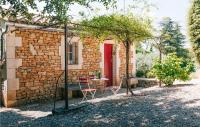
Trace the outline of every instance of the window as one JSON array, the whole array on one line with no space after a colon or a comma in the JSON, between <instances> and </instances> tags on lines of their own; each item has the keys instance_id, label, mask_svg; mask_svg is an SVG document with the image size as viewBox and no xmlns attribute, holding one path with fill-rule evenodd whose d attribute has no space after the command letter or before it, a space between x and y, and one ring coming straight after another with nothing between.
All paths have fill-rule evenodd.
<instances>
[{"instance_id":1,"label":"window","mask_svg":"<svg viewBox=\"0 0 200 127\"><path fill-rule=\"evenodd\" d=\"M78 64L78 43L77 42L73 42L69 45L68 52L68 64L72 65L77 64Z\"/></svg>"}]
</instances>

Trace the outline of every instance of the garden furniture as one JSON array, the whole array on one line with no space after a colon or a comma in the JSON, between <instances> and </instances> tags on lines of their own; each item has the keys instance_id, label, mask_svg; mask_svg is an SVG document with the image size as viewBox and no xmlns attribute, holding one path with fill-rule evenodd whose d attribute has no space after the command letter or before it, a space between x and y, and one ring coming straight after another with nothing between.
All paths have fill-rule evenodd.
<instances>
[{"instance_id":1,"label":"garden furniture","mask_svg":"<svg viewBox=\"0 0 200 127\"><path fill-rule=\"evenodd\" d=\"M94 84L96 84L97 89L98 87L104 94L106 87L106 81L110 80L107 78L103 78L97 79L99 78L93 78L95 79L91 79Z\"/></svg>"},{"instance_id":2,"label":"garden furniture","mask_svg":"<svg viewBox=\"0 0 200 127\"><path fill-rule=\"evenodd\" d=\"M91 97L93 100L96 92L96 89L91 87L89 81L87 77L80 77L78 78L79 82L79 86L81 91L83 95L82 101L87 100L88 100L87 97L89 95L91 95ZM83 87L84 86L86 87Z\"/></svg>"}]
</instances>

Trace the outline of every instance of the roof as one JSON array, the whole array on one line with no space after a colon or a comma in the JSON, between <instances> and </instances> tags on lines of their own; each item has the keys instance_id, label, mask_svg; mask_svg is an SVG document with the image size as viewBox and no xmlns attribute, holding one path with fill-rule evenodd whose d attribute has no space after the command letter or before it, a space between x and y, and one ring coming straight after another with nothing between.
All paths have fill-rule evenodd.
<instances>
[{"instance_id":1,"label":"roof","mask_svg":"<svg viewBox=\"0 0 200 127\"><path fill-rule=\"evenodd\" d=\"M0 19L2 19L8 22L11 22L23 24L37 25L41 25L44 26L54 23L56 23L49 20L53 18L51 16L51 18L47 16L40 15L32 13L31 12L29 16L24 16L20 14L17 14L17 16L3 16L3 18L1 14L0 17ZM3 13L8 13L9 15L9 10L4 8L1 8L1 11L5 12Z\"/></svg>"},{"instance_id":2,"label":"roof","mask_svg":"<svg viewBox=\"0 0 200 127\"><path fill-rule=\"evenodd\" d=\"M45 26L49 24L49 19L38 15L36 15L31 18L33 19L24 18L26 17L19 16L16 18L11 17L7 18L7 20L5 21L12 22L23 24L38 25L40 25Z\"/></svg>"},{"instance_id":3,"label":"roof","mask_svg":"<svg viewBox=\"0 0 200 127\"><path fill-rule=\"evenodd\" d=\"M45 28L49 28L64 29L64 23L59 23L57 19L56 21L56 17L52 17L40 15L34 14L33 13L29 15L31 15L31 18L26 16L18 15L16 17L14 16L4 17L2 18L0 14L0 21L3 20L6 22L12 23L17 24L15 23L21 24L28 25L43 26ZM78 28L76 27L81 25L77 22L69 22L67 23L68 29L72 30L76 29ZM7 12L7 9L3 9L3 11Z\"/></svg>"}]
</instances>

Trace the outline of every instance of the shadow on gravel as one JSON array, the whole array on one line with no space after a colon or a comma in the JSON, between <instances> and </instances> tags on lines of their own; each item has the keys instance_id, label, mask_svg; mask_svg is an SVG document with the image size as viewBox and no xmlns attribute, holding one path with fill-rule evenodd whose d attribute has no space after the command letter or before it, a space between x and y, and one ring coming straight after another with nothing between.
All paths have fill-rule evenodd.
<instances>
[{"instance_id":1,"label":"shadow on gravel","mask_svg":"<svg viewBox=\"0 0 200 127\"><path fill-rule=\"evenodd\" d=\"M32 119L32 118L21 116L13 112L1 112L2 117L1 120L1 126L5 127L9 125L18 126L22 126L27 127L25 126L38 127L63 127L61 126L70 127L103 127L139 127L143 126L154 127L161 127L159 126L168 127L188 127L193 126L200 127L200 106L192 107L187 107L186 104L190 103L194 103L200 101L197 99L191 100L187 102L182 102L182 100L178 98L169 98L169 95L175 94L179 89L175 87L173 88L166 88L151 91L147 91L147 96L124 97L120 99L108 100L92 104L86 107L79 112L53 116L49 116L37 118ZM8 118L12 116L12 119ZM23 121L25 122L18 122Z\"/></svg>"},{"instance_id":2,"label":"shadow on gravel","mask_svg":"<svg viewBox=\"0 0 200 127\"><path fill-rule=\"evenodd\" d=\"M86 120L85 121L84 125L96 126L100 125L105 126L133 126L137 127L144 126L148 126L155 127L160 126L179 127L200 126L200 107L190 108L183 106L187 103L182 103L181 99L166 99L166 97L170 94L172 94L178 90L179 89L174 89L172 90L162 90L159 92L155 92L150 91L149 95L146 97L137 97L125 100L115 100L111 103L110 101L105 101L100 103L96 105L98 108L97 107L98 112L97 112L92 116ZM187 102L188 103L193 103L197 101L199 101L199 99L195 99L195 100ZM100 107L104 107L107 106L107 108L100 108ZM108 105L112 107L109 109Z\"/></svg>"},{"instance_id":3,"label":"shadow on gravel","mask_svg":"<svg viewBox=\"0 0 200 127\"><path fill-rule=\"evenodd\" d=\"M168 86L164 86L169 88L178 87L182 87L189 86L198 85L196 84L174 84L176 85Z\"/></svg>"},{"instance_id":4,"label":"shadow on gravel","mask_svg":"<svg viewBox=\"0 0 200 127\"><path fill-rule=\"evenodd\" d=\"M30 117L24 116L20 114L16 113L18 112L10 111L3 111L5 112L0 112L0 126L3 127L12 126L14 127L25 122L27 122L33 119Z\"/></svg>"}]
</instances>

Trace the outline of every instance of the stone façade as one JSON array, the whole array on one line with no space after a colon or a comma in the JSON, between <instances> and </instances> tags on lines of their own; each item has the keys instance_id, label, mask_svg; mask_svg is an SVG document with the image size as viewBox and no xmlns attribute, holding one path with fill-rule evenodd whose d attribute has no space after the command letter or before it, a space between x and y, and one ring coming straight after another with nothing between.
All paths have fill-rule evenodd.
<instances>
[{"instance_id":1,"label":"stone fa\u00e7ade","mask_svg":"<svg viewBox=\"0 0 200 127\"><path fill-rule=\"evenodd\" d=\"M26 103L32 103L32 102L50 99L53 97L55 89L55 81L63 71L64 67L63 66L64 45L63 32L31 29L30 27L25 27L23 28L15 26L10 26L10 30L6 36L7 52L7 73L8 73L6 82L3 83L5 88L3 92L4 98L4 106L9 107L19 105ZM103 44L108 43L116 45L116 52L113 56L114 61L113 70L113 79L114 85L119 84L120 80L120 76L124 74L125 70L125 49L123 45L112 40L107 40L103 43L99 43L93 39L88 37L84 39L79 39L79 65L69 65L69 81L77 81L77 77L82 76L86 76L91 73L98 70L104 73L103 54ZM130 54L130 63L129 68L130 73L135 73L135 54L134 47L132 47Z\"/></svg>"}]
</instances>

